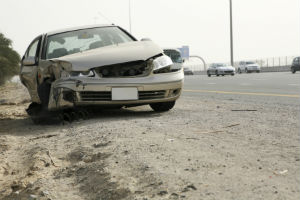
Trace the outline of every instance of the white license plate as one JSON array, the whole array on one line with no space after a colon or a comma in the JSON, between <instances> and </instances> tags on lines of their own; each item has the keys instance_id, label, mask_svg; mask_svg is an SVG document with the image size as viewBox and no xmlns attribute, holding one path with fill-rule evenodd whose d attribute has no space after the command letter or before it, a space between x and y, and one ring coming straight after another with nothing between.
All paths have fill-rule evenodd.
<instances>
[{"instance_id":1,"label":"white license plate","mask_svg":"<svg viewBox=\"0 0 300 200\"><path fill-rule=\"evenodd\" d=\"M137 88L112 88L112 100L138 100L138 92Z\"/></svg>"}]
</instances>

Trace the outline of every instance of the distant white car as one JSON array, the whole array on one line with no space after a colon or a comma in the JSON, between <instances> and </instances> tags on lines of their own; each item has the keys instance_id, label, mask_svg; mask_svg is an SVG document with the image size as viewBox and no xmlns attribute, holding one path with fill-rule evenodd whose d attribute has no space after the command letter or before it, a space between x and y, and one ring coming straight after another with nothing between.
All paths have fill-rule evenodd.
<instances>
[{"instance_id":1,"label":"distant white car","mask_svg":"<svg viewBox=\"0 0 300 200\"><path fill-rule=\"evenodd\" d=\"M220 76L220 75L224 76L226 75L230 75L234 76L235 72L235 68L224 63L213 63L213 65L212 63L208 69L207 70L207 74L209 78L212 75Z\"/></svg>"},{"instance_id":2,"label":"distant white car","mask_svg":"<svg viewBox=\"0 0 300 200\"><path fill-rule=\"evenodd\" d=\"M184 75L194 75L193 71L192 70L188 68L184 68Z\"/></svg>"},{"instance_id":3,"label":"distant white car","mask_svg":"<svg viewBox=\"0 0 300 200\"><path fill-rule=\"evenodd\" d=\"M259 73L261 71L261 67L256 63L252 61L241 61L240 63L239 61L238 72L238 73L242 73L243 72L248 73L255 72Z\"/></svg>"}]
</instances>

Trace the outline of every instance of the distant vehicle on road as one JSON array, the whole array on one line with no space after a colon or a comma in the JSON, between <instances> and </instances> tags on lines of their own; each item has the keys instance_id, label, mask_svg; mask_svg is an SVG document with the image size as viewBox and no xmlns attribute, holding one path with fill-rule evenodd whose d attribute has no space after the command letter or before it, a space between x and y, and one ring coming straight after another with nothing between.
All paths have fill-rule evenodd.
<instances>
[{"instance_id":1,"label":"distant vehicle on road","mask_svg":"<svg viewBox=\"0 0 300 200\"><path fill-rule=\"evenodd\" d=\"M238 73L242 73L243 72L248 73L255 72L259 73L261 70L260 66L256 63L252 61L241 61L239 64L238 69Z\"/></svg>"},{"instance_id":2,"label":"distant vehicle on road","mask_svg":"<svg viewBox=\"0 0 300 200\"><path fill-rule=\"evenodd\" d=\"M295 58L294 59L291 67L291 71L292 73L296 73L296 71L300 71L300 57L297 57Z\"/></svg>"},{"instance_id":3,"label":"distant vehicle on road","mask_svg":"<svg viewBox=\"0 0 300 200\"><path fill-rule=\"evenodd\" d=\"M193 71L192 70L188 68L184 68L184 75L194 75Z\"/></svg>"},{"instance_id":4,"label":"distant vehicle on road","mask_svg":"<svg viewBox=\"0 0 300 200\"><path fill-rule=\"evenodd\" d=\"M235 68L224 63L213 63L213 65L212 63L208 69L207 70L207 74L209 78L212 75L220 76L220 75L224 76L226 75L230 75L234 76L235 72Z\"/></svg>"}]
</instances>

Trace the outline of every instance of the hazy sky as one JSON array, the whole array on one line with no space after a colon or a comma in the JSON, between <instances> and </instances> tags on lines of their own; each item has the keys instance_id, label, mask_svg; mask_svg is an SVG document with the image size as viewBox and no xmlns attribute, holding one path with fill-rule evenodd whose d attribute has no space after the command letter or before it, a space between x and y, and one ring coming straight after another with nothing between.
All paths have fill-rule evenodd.
<instances>
[{"instance_id":1,"label":"hazy sky","mask_svg":"<svg viewBox=\"0 0 300 200\"><path fill-rule=\"evenodd\" d=\"M209 62L229 61L230 57L229 50L230 46L229 37L229 0L131 0L132 34L139 39L146 37L150 38L162 47L179 47L183 45L189 45L191 54L200 55ZM23 0L1 0L0 31L14 41L13 46L22 56L29 43L38 35L53 30L69 27L92 24L106 24L112 22L129 30L129 0ZM233 0L234 38L235 60L261 58L277 56L292 56L300 54L300 0ZM100 13L110 20L103 18Z\"/></svg>"}]
</instances>

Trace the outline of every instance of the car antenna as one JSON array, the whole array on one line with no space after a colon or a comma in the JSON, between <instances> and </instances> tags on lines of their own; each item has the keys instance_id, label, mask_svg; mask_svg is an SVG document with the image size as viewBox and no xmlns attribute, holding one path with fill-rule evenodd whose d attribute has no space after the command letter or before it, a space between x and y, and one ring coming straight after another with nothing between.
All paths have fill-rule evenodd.
<instances>
[{"instance_id":1,"label":"car antenna","mask_svg":"<svg viewBox=\"0 0 300 200\"><path fill-rule=\"evenodd\" d=\"M99 11L98 10L98 14L107 21L110 22L108 23L114 25L114 23L107 17Z\"/></svg>"}]
</instances>

